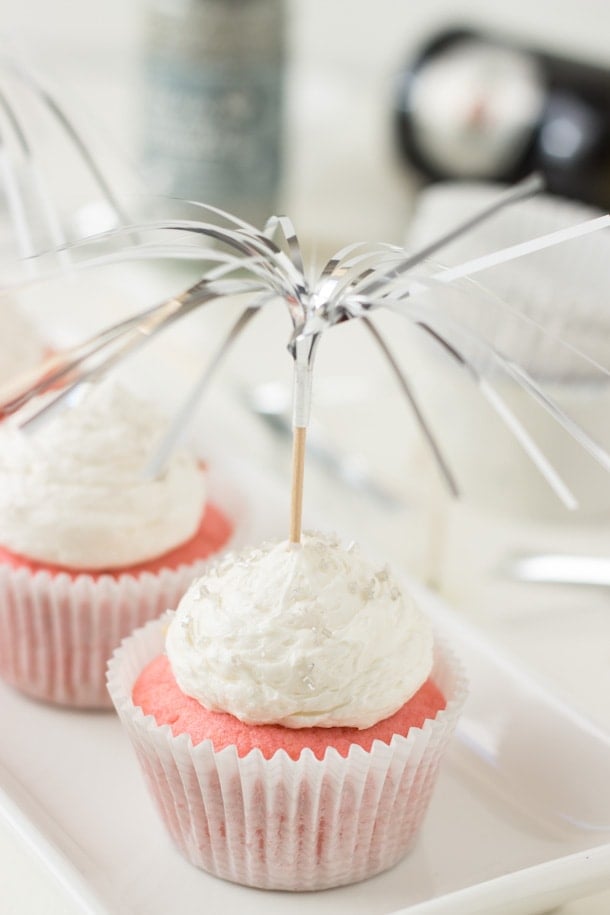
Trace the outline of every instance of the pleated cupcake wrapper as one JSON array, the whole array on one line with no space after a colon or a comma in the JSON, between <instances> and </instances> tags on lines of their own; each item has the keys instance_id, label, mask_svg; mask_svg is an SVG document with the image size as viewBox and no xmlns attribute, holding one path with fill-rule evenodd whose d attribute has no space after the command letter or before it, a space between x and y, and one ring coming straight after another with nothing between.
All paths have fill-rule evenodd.
<instances>
[{"instance_id":1,"label":"pleated cupcake wrapper","mask_svg":"<svg viewBox=\"0 0 610 915\"><path fill-rule=\"evenodd\" d=\"M111 703L106 686L106 665L113 651L133 630L175 606L193 578L202 573L208 561L202 560L196 563L136 576L125 574L117 576L103 575L97 579L85 574L72 578L66 574L52 575L44 571L33 573L25 568L15 569L0 565L0 676L18 689L37 699L68 706L88 708L110 708Z\"/></svg>"},{"instance_id":2,"label":"pleated cupcake wrapper","mask_svg":"<svg viewBox=\"0 0 610 915\"><path fill-rule=\"evenodd\" d=\"M395 736L389 745L377 740L369 752L355 745L345 758L331 747L321 761L306 749L296 762L281 750L268 760L256 749L240 759L234 746L215 752L209 740L194 747L188 735L173 736L168 725L159 726L131 702L132 686L145 665L162 652L169 615L137 631L120 646L109 663L108 686L114 704L136 752L149 789L167 829L181 853L195 865L219 877L259 888L294 890L316 890L358 881L392 867L412 846L429 801L443 751L454 730L467 691L461 665L438 643L432 677L447 699L447 707L421 728L412 728L407 737Z\"/></svg>"},{"instance_id":3,"label":"pleated cupcake wrapper","mask_svg":"<svg viewBox=\"0 0 610 915\"><path fill-rule=\"evenodd\" d=\"M477 296L473 287L470 305L467 296L461 296L455 305L455 315L538 377L561 383L566 380L599 384L606 380L603 374L555 338L562 337L594 359L605 365L608 352L606 343L610 326L606 305L610 291L610 278L607 267L610 256L610 238L606 230L526 256L485 271L474 278L510 307L494 306L493 301ZM578 203L547 195L540 195L505 210L491 220L472 230L439 252L438 259L443 263L453 265L595 217L601 212ZM410 226L407 243L414 249L435 237L448 226L495 199L504 186L494 184L446 182L423 190ZM534 324L511 315L511 307L535 321L554 336L547 336Z\"/></svg>"}]
</instances>

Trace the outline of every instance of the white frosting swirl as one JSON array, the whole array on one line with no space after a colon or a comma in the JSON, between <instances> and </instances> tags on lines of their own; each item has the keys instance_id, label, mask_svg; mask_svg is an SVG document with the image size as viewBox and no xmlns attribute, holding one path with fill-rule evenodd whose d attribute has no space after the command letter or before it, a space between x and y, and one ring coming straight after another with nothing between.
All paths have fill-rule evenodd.
<instances>
[{"instance_id":1,"label":"white frosting swirl","mask_svg":"<svg viewBox=\"0 0 610 915\"><path fill-rule=\"evenodd\" d=\"M151 481L142 474L166 423L153 407L114 382L91 386L74 406L53 417L34 432L21 432L11 420L0 425L0 543L14 552L39 561L80 569L116 569L158 557L189 539L197 530L205 504L205 475L195 456L184 450L175 451L163 476Z\"/></svg>"},{"instance_id":2,"label":"white frosting swirl","mask_svg":"<svg viewBox=\"0 0 610 915\"><path fill-rule=\"evenodd\" d=\"M5 384L20 373L34 367L43 360L45 352L45 346L39 334L23 313L6 301L1 301L0 309L0 384Z\"/></svg>"},{"instance_id":3,"label":"white frosting swirl","mask_svg":"<svg viewBox=\"0 0 610 915\"><path fill-rule=\"evenodd\" d=\"M377 569L363 559L354 544L344 550L335 539L309 532L298 547L285 541L227 556L192 584L182 599L167 632L166 649L179 688L209 709L228 712L248 724L276 723L293 728L310 726L367 728L397 711L427 679L432 666L432 629L415 604L395 583L387 568Z\"/></svg>"}]
</instances>

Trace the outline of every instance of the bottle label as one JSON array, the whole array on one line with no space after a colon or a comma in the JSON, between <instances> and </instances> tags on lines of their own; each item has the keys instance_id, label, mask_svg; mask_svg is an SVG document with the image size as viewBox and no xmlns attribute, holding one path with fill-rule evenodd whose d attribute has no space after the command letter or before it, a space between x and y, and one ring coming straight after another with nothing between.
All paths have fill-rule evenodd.
<instances>
[{"instance_id":1,"label":"bottle label","mask_svg":"<svg viewBox=\"0 0 610 915\"><path fill-rule=\"evenodd\" d=\"M282 142L283 67L276 25L274 35L267 34L267 53L235 54L236 23L233 18L224 33L216 21L213 31L218 39L212 51L207 45L211 34L206 30L204 47L195 55L191 40L188 53L180 53L180 42L163 42L163 36L156 28L154 44L150 47L145 69L143 165L146 177L158 192L211 204L260 225L275 211L281 171Z\"/></svg>"}]
</instances>

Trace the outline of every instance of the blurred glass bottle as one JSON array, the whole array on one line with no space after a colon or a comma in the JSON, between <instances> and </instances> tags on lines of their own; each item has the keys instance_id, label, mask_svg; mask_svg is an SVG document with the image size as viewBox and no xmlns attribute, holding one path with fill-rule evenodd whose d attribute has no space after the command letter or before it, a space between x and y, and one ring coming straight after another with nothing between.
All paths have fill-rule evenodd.
<instances>
[{"instance_id":1,"label":"blurred glass bottle","mask_svg":"<svg viewBox=\"0 0 610 915\"><path fill-rule=\"evenodd\" d=\"M285 47L285 0L147 0L144 36L144 77L142 115L142 154L145 177L154 190L178 197L192 199L223 208L259 226L276 210L281 178Z\"/></svg>"},{"instance_id":2,"label":"blurred glass bottle","mask_svg":"<svg viewBox=\"0 0 610 915\"><path fill-rule=\"evenodd\" d=\"M449 179L480 179L510 183L536 170L544 174L549 192L610 209L610 69L542 51L467 29L454 29L442 33L429 40L400 75L395 109L398 141L401 152L425 182Z\"/></svg>"}]
</instances>

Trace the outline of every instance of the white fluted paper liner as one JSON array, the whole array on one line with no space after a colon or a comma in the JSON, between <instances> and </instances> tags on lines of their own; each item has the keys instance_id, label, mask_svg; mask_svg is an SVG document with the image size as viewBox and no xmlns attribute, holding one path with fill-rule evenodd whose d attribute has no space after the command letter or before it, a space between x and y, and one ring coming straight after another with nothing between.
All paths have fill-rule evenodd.
<instances>
[{"instance_id":1,"label":"white fluted paper liner","mask_svg":"<svg viewBox=\"0 0 610 915\"><path fill-rule=\"evenodd\" d=\"M168 725L159 726L131 702L132 687L145 665L164 650L165 631L170 615L143 627L123 642L109 663L108 688L114 704L136 752L149 789L167 829L182 854L195 865L224 879L260 888L292 890L315 890L359 881L389 868L399 861L412 846L428 804L443 751L455 727L467 691L461 665L438 643L432 677L448 701L445 709L421 728L411 728L407 737L396 735L389 745L376 740L369 752L355 745L345 758L331 747L322 761L306 749L296 761L280 750L269 761L256 749L240 759L234 746L215 752L209 740L193 746L188 735L173 736Z\"/></svg>"},{"instance_id":2,"label":"white fluted paper liner","mask_svg":"<svg viewBox=\"0 0 610 915\"><path fill-rule=\"evenodd\" d=\"M86 573L73 578L64 573L53 575L45 571L32 572L26 568L14 569L0 565L0 677L33 698L68 706L88 708L110 708L111 704L106 687L106 665L113 651L134 629L159 616L170 607L174 607L191 582L207 565L207 559L173 569L164 569L157 573L104 575L96 579Z\"/></svg>"}]
</instances>

